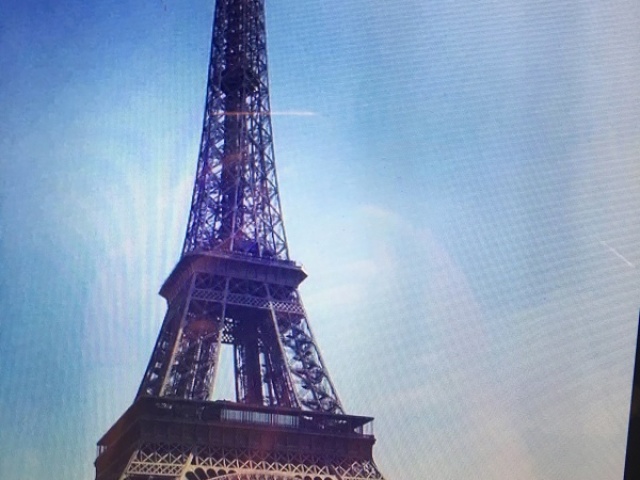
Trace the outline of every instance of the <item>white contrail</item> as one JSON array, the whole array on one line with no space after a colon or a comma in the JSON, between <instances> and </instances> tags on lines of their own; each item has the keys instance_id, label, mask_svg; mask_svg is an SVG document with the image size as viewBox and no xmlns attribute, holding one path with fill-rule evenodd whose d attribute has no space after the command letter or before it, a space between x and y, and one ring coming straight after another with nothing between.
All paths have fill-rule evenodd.
<instances>
[{"instance_id":1,"label":"white contrail","mask_svg":"<svg viewBox=\"0 0 640 480\"><path fill-rule=\"evenodd\" d=\"M636 268L634 264L628 260L614 248L609 245L609 244L602 240L599 240L601 244L607 248L614 254L632 268Z\"/></svg>"},{"instance_id":2,"label":"white contrail","mask_svg":"<svg viewBox=\"0 0 640 480\"><path fill-rule=\"evenodd\" d=\"M317 113L310 111L285 111L279 112L274 112L268 113L272 116L276 115L289 116L315 116L318 114Z\"/></svg>"},{"instance_id":3,"label":"white contrail","mask_svg":"<svg viewBox=\"0 0 640 480\"><path fill-rule=\"evenodd\" d=\"M252 115L279 116L315 116L318 114L316 112L308 111L263 111L259 112L241 111L234 112L230 111L215 111L214 114L219 115L237 116Z\"/></svg>"}]
</instances>

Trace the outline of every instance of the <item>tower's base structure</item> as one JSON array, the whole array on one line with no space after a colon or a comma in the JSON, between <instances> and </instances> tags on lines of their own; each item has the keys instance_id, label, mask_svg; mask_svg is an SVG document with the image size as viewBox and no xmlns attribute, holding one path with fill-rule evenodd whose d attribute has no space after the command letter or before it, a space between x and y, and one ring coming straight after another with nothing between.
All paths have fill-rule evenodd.
<instances>
[{"instance_id":1,"label":"tower's base structure","mask_svg":"<svg viewBox=\"0 0 640 480\"><path fill-rule=\"evenodd\" d=\"M347 480L383 479L372 459L372 447L375 441L372 430L372 418L367 417L306 412L295 409L255 407L224 401L214 402L140 397L98 442L98 456L95 463L97 480L158 480L162 479L199 480Z\"/></svg>"},{"instance_id":2,"label":"tower's base structure","mask_svg":"<svg viewBox=\"0 0 640 480\"><path fill-rule=\"evenodd\" d=\"M274 405L260 405L238 402L185 399L149 394L146 385L160 385L157 381L143 383L134 403L98 442L98 454L95 463L97 480L350 480L383 479L372 458L373 436L373 418L343 414L341 407L329 412ZM186 322L190 312L231 311L234 315L210 319L212 336L218 340L209 347L212 352L219 352L222 343L233 343L235 333L248 318L255 323L261 318L272 318L263 326L273 325L273 334L289 345L292 370L304 357L306 362L315 358L310 338L293 333L291 315L295 314L299 325L306 315L298 295L274 298L265 292L295 287L307 276L295 262L257 259L248 256L218 252L188 254L182 258L161 289L170 304L157 344L161 344L175 329L170 327ZM163 378L156 374L160 349L157 345L145 378ZM319 376L315 388L307 375L303 391L314 391L326 380ZM244 282L264 283L268 288L249 291ZM184 376L175 378L196 388L198 383ZM233 293L222 287L233 283L243 294ZM228 278L223 282L213 282L218 277ZM190 372L195 370L194 364L188 363ZM191 299L186 302L177 292ZM317 408L320 403L307 402ZM289 315L287 323L282 315ZM176 302L181 308L172 308Z\"/></svg>"}]
</instances>

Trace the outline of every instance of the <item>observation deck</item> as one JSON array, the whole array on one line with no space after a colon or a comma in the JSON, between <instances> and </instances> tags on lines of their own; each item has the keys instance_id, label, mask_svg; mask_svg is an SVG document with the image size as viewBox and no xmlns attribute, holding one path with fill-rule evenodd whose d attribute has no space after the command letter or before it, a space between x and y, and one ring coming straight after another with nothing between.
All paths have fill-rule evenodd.
<instances>
[{"instance_id":1,"label":"observation deck","mask_svg":"<svg viewBox=\"0 0 640 480\"><path fill-rule=\"evenodd\" d=\"M293 454L318 454L325 458L338 460L345 459L372 460L373 434L373 418L350 415L340 415L276 407L256 406L226 401L199 401L152 397L140 397L120 418L98 442L98 448L95 466L107 475L101 478L111 478L108 472L121 471L133 452L143 444L190 445L195 448L206 447L252 451L257 457L263 452L277 452Z\"/></svg>"},{"instance_id":2,"label":"observation deck","mask_svg":"<svg viewBox=\"0 0 640 480\"><path fill-rule=\"evenodd\" d=\"M296 288L307 276L302 266L295 261L272 258L261 258L248 254L237 252L230 252L217 249L213 250L195 250L183 255L160 289L160 295L169 301L176 295L192 275L199 273L203 273L223 275L238 279L263 282Z\"/></svg>"}]
</instances>

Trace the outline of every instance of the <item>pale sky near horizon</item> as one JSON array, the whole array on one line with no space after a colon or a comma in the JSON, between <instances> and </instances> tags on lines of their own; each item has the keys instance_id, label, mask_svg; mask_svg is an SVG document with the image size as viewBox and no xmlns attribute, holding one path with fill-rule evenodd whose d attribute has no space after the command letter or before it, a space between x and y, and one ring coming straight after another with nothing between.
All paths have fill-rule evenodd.
<instances>
[{"instance_id":1,"label":"pale sky near horizon","mask_svg":"<svg viewBox=\"0 0 640 480\"><path fill-rule=\"evenodd\" d=\"M268 45L276 159L290 252L310 273L301 290L322 354L348 413L376 416L376 461L388 480L457 479L621 480L639 305L640 225L640 103L640 3L632 1L578 2L373 0L267 0ZM0 400L0 478L92 479L95 443L133 400L166 308L156 292L178 258L186 224L200 135L213 7L213 0L126 0L119 2L5 0L0 8Z\"/></svg>"}]
</instances>

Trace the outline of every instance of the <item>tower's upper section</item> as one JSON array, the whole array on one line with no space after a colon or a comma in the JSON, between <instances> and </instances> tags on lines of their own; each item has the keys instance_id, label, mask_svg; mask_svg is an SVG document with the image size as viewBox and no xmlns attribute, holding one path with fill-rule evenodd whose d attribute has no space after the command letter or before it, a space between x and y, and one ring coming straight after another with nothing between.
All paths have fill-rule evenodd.
<instances>
[{"instance_id":1,"label":"tower's upper section","mask_svg":"<svg viewBox=\"0 0 640 480\"><path fill-rule=\"evenodd\" d=\"M282 216L275 168L269 97L265 25L264 0L218 0L216 4L202 136L190 214L182 255L196 251L220 250L246 254L260 258L289 259Z\"/></svg>"}]
</instances>

